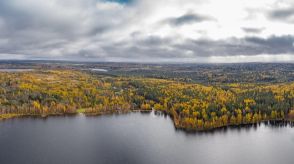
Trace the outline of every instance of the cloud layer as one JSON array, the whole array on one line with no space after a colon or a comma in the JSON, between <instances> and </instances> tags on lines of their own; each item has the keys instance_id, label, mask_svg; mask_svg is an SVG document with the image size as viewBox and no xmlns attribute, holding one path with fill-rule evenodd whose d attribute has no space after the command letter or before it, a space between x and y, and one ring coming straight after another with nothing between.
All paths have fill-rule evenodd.
<instances>
[{"instance_id":1,"label":"cloud layer","mask_svg":"<svg viewBox=\"0 0 294 164\"><path fill-rule=\"evenodd\" d=\"M164 61L169 62L242 62L247 61L294 62L294 3L290 0L208 0L159 0L153 1L145 0L23 0L0 0L0 59L45 59L97 61L121 61L154 62Z\"/></svg>"}]
</instances>

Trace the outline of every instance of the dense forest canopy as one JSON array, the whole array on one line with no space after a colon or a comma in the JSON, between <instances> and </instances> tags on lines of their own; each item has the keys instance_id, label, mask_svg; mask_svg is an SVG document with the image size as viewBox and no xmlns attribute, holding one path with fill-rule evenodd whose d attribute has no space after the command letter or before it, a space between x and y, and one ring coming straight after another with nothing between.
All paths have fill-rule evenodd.
<instances>
[{"instance_id":1,"label":"dense forest canopy","mask_svg":"<svg viewBox=\"0 0 294 164\"><path fill-rule=\"evenodd\" d=\"M4 118L27 115L46 116L51 115L84 113L88 115L96 115L108 113L117 113L128 112L136 110L152 110L161 111L170 115L173 119L176 127L188 130L203 130L232 125L250 124L268 120L290 120L294 118L294 82L288 79L281 83L275 82L244 82L240 83L234 82L223 82L212 84L208 83L202 84L191 81L179 80L181 77L164 78L146 77L133 75L115 74L111 74L111 72L95 72L82 69L76 69L76 67L60 68L51 68L20 72L0 72L0 118ZM258 70L252 77L258 77L260 73ZM294 73L288 71L289 75Z\"/></svg>"}]
</instances>

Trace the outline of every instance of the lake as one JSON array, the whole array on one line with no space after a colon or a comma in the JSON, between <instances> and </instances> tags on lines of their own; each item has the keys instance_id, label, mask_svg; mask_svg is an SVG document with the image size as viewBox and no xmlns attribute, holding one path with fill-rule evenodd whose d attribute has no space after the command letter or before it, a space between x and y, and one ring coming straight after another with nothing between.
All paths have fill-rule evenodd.
<instances>
[{"instance_id":1,"label":"lake","mask_svg":"<svg viewBox=\"0 0 294 164\"><path fill-rule=\"evenodd\" d=\"M92 69L91 70L91 71L102 72L108 72L108 70L104 69L94 68Z\"/></svg>"},{"instance_id":2,"label":"lake","mask_svg":"<svg viewBox=\"0 0 294 164\"><path fill-rule=\"evenodd\" d=\"M294 129L288 125L283 127L262 124L256 127L238 128L228 128L225 130L217 130L212 132L198 133L187 133L175 129L171 119L162 115L134 113L129 114L93 117L86 117L82 115L61 117L50 117L45 119L37 118L20 118L0 121L0 164L110 164L114 163L123 164L190 164L194 163L207 164L289 164L293 164L294 140Z\"/></svg>"},{"instance_id":3,"label":"lake","mask_svg":"<svg viewBox=\"0 0 294 164\"><path fill-rule=\"evenodd\" d=\"M35 70L33 69L13 69L7 68L9 69L0 69L0 72L30 72Z\"/></svg>"}]
</instances>

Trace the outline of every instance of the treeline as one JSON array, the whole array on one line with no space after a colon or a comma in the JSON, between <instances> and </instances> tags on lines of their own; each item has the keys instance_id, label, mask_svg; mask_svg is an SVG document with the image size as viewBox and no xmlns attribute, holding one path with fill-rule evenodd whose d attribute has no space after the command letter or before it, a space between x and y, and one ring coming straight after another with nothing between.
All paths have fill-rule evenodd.
<instances>
[{"instance_id":1,"label":"treeline","mask_svg":"<svg viewBox=\"0 0 294 164\"><path fill-rule=\"evenodd\" d=\"M224 84L229 83L278 83L289 82L294 81L294 76L292 72L294 71L294 64L264 63L239 63L237 64L178 64L164 65L166 64L152 65L144 64L140 65L136 65L128 64L128 66L114 67L117 68L109 72L117 75L126 76L130 76L155 78L166 79L185 82L193 83L210 84L216 84L220 83ZM109 68L110 70L115 66Z\"/></svg>"},{"instance_id":2,"label":"treeline","mask_svg":"<svg viewBox=\"0 0 294 164\"><path fill-rule=\"evenodd\" d=\"M206 86L202 85L169 80L146 78L118 77L110 77L103 75L94 75L84 72L68 70L49 70L47 71L40 71L16 73L0 73L0 117L4 115L36 115L71 114L82 112L88 114L120 113L135 110L149 110L153 109L164 112L172 116L176 127L181 128L195 130L203 130L230 125L235 125L256 123L265 120L273 120L294 119L294 83L288 83L273 85L247 84L227 84L220 86Z\"/></svg>"}]
</instances>

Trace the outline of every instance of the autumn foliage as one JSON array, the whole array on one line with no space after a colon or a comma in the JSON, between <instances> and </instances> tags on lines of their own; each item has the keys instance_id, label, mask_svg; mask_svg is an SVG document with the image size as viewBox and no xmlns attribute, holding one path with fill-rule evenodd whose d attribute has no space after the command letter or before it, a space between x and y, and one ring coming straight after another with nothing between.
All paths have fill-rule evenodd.
<instances>
[{"instance_id":1,"label":"autumn foliage","mask_svg":"<svg viewBox=\"0 0 294 164\"><path fill-rule=\"evenodd\" d=\"M10 73L0 73L0 118L7 114L32 115L40 115L44 116L56 114L73 114L81 111L87 114L122 113L140 109L143 110L156 110L164 112L172 116L176 127L181 128L195 130L202 130L231 125L249 124L267 120L279 120L283 119L294 118L294 83L258 85L260 84L240 84L238 83L208 86L192 83L181 82L161 79L132 77L114 77L103 75L97 75L86 72L70 70L45 70L41 71Z\"/></svg>"}]
</instances>

